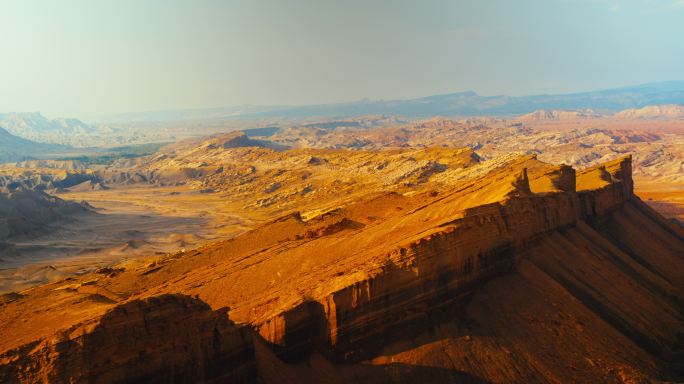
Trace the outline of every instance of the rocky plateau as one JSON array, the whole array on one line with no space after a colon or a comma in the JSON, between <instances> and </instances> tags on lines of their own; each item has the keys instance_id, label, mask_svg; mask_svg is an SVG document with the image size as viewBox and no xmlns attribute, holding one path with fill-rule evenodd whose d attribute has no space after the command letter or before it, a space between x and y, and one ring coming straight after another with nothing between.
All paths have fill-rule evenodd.
<instances>
[{"instance_id":1,"label":"rocky plateau","mask_svg":"<svg viewBox=\"0 0 684 384\"><path fill-rule=\"evenodd\" d=\"M421 174L413 172L402 190L387 191L380 187L353 202L313 214L289 213L236 237L158 259L146 266L107 268L4 296L0 314L0 377L3 382L331 382L404 382L417 380L435 382L616 382L677 381L682 379L682 297L684 234L681 228L662 218L633 194L632 157L624 157L582 170L544 163L532 155L483 162L470 150L438 152L462 177L449 183L427 182L419 189Z\"/></svg>"}]
</instances>

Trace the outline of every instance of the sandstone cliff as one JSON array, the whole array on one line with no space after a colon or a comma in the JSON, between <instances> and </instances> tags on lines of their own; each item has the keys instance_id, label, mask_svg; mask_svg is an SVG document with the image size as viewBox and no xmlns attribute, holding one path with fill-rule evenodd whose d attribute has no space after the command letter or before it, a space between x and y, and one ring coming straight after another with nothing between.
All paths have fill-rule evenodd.
<instances>
[{"instance_id":1,"label":"sandstone cliff","mask_svg":"<svg viewBox=\"0 0 684 384\"><path fill-rule=\"evenodd\" d=\"M630 156L576 173L571 167L546 165L532 157L521 157L474 175L454 188L409 194L381 193L318 216L288 215L233 239L170 257L141 270L107 271L28 290L6 300L0 309L0 377L7 382L63 381L112 382L144 380L212 382L402 382L406 380L440 382L583 382L591 378L607 382L682 379L682 292L684 288L684 234L645 206L633 193Z\"/></svg>"},{"instance_id":2,"label":"sandstone cliff","mask_svg":"<svg viewBox=\"0 0 684 384\"><path fill-rule=\"evenodd\" d=\"M213 311L202 301L179 295L162 295L140 300L135 300L116 306L93 318L73 326L39 342L25 345L4 355L1 361L0 378L4 382L60 382L64 381L97 383L152 382L222 382L234 380L247 380L255 374L254 356L251 335L247 328L234 325L228 318L226 311Z\"/></svg>"}]
</instances>

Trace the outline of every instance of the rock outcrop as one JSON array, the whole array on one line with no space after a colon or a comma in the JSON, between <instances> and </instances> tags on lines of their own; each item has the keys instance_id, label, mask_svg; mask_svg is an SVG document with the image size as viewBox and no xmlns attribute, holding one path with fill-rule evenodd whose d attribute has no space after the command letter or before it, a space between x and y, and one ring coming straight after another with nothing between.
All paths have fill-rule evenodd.
<instances>
[{"instance_id":1,"label":"rock outcrop","mask_svg":"<svg viewBox=\"0 0 684 384\"><path fill-rule=\"evenodd\" d=\"M236 326L228 319L226 310L212 311L208 305L199 300L179 295L162 295L139 300L133 300L117 306L94 318L76 325L47 339L9 351L0 357L0 382L59 382L63 381L97 383L164 382L247 382L255 375L254 351L250 331L245 327Z\"/></svg>"},{"instance_id":2,"label":"rock outcrop","mask_svg":"<svg viewBox=\"0 0 684 384\"><path fill-rule=\"evenodd\" d=\"M634 196L630 156L582 171L545 164L530 156L511 160L448 189L405 194L381 193L320 215L290 214L238 237L171 257L142 269L94 277L88 275L23 292L0 306L0 376L5 382L66 381L128 382L152 379L162 382L242 382L259 380L263 382L401 382L402 376L431 381L516 382L581 381L680 380L684 324L679 313L684 285L684 233L658 216ZM572 345L572 353L544 347L551 337ZM383 362L383 355L407 366L386 365L380 373L370 368ZM68 316L56 317L54 313L69 307ZM538 298L533 300L516 296L516 291ZM394 376L387 371L396 368L405 374ZM614 287L606 283L607 276L615 276ZM649 324L658 324L658 330L649 330ZM224 312L230 306L230 321Z\"/></svg>"},{"instance_id":3,"label":"rock outcrop","mask_svg":"<svg viewBox=\"0 0 684 384\"><path fill-rule=\"evenodd\" d=\"M87 206L63 200L40 191L18 189L11 192L0 190L0 241L8 238L37 232L45 229L50 225L62 220L66 220L78 213L89 212Z\"/></svg>"},{"instance_id":4,"label":"rock outcrop","mask_svg":"<svg viewBox=\"0 0 684 384\"><path fill-rule=\"evenodd\" d=\"M585 179L597 178L605 182L589 192L576 193L573 183L567 180L567 175L574 176L574 172L566 167L549 167L544 177L549 180L544 184L557 186L559 192L542 195L531 194L526 171L511 183L514 188L510 193L522 195L507 198L501 201L465 209L461 217L422 229L418 223L433 206L423 207L413 215L402 216L403 222L413 220L420 231L393 249L379 251L385 254L374 267L358 278L345 276L332 282L324 283L312 300L263 321L257 328L264 339L289 352L302 346L302 341L317 338L312 336L301 337L302 330L310 330L318 326L324 343L317 346L337 360L352 360L367 356L364 351L388 343L383 338L394 327L400 327L442 306L448 306L478 283L511 270L528 251L539 237L580 221L591 221L601 218L630 199L632 195L631 159L627 157L581 173L578 178L580 188L586 192ZM440 207L448 197L434 205ZM545 168L540 164L532 164L538 168Z\"/></svg>"}]
</instances>

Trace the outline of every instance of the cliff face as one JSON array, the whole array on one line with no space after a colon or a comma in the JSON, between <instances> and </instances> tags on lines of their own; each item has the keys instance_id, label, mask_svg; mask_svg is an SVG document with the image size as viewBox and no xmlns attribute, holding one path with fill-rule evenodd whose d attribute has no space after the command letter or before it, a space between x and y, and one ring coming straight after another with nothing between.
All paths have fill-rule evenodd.
<instances>
[{"instance_id":1,"label":"cliff face","mask_svg":"<svg viewBox=\"0 0 684 384\"><path fill-rule=\"evenodd\" d=\"M392 334L393 330L421 320L436 309L450 305L479 283L512 270L541 236L580 221L593 221L618 208L632 197L632 187L630 158L625 158L582 172L578 181L585 192L576 193L574 183L567 181L568 174L574 178L574 172L564 167L550 167L534 181L547 178L545 185L552 185L559 191L542 195L528 193L531 189L526 171L515 180L515 192L524 194L498 202L466 209L462 217L429 229L388 253L384 262L366 277L316 296L314 300L279 314L259 326L261 337L289 353L300 348L302 352L311 351L311 346L302 345L305 340L318 340L317 348L338 360L350 361L369 356L388 341L384 336ZM599 178L606 183L594 190L585 190L585 179ZM318 336L288 336L317 328Z\"/></svg>"},{"instance_id":2,"label":"cliff face","mask_svg":"<svg viewBox=\"0 0 684 384\"><path fill-rule=\"evenodd\" d=\"M577 172L566 166L551 166L530 157L515 160L452 189L405 196L390 194L377 196L305 221L301 215L289 215L237 238L193 251L140 271L125 271L75 284L60 283L31 290L0 308L0 378L8 382L64 381L103 382L159 381L164 382L242 382L259 379L264 382L400 382L405 379L453 382L462 379L505 382L574 382L579 372L558 361L583 367L583 378L609 382L641 378L678 378L682 373L676 363L683 350L676 340L684 333L681 311L684 274L684 234L658 217L634 196L629 157ZM564 355L562 344L553 352L542 345L554 337L570 345L576 340L573 355ZM389 372L383 355L406 365ZM70 309L69 316L55 318L52 310ZM96 294L108 299L88 305ZM416 370L411 366L432 366L435 370ZM230 307L233 324L221 308ZM47 311L33 311L39 305L47 306ZM649 324L658 324L659 330L649 330ZM355 364L370 358L371 364ZM19 321L27 317L33 325Z\"/></svg>"},{"instance_id":3,"label":"cliff face","mask_svg":"<svg viewBox=\"0 0 684 384\"><path fill-rule=\"evenodd\" d=\"M213 311L204 303L199 300L179 295L161 295L142 300L134 300L115 307L98 317L76 325L47 339L26 345L1 355L0 382L77 382L100 383L158 382L204 382L247 381L255 372L251 332L246 328L232 324L224 311Z\"/></svg>"}]
</instances>

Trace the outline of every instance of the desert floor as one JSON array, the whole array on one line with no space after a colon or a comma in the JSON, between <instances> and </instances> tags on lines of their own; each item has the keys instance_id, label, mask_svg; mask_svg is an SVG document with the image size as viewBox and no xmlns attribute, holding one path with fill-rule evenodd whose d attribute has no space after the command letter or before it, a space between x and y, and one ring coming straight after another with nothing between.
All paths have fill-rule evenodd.
<instances>
[{"instance_id":1,"label":"desert floor","mask_svg":"<svg viewBox=\"0 0 684 384\"><path fill-rule=\"evenodd\" d=\"M77 201L86 201L95 209L95 213L83 214L53 227L44 234L14 239L14 255L4 256L0 262L0 293L20 290L34 285L57 280L74 273L81 274L114 263L147 263L156 257L186 249L192 249L220 238L230 238L251 228L266 219L258 212L247 210L219 193L201 193L186 187L155 187L145 186L120 188L100 191L70 192L58 195L63 199Z\"/></svg>"},{"instance_id":2,"label":"desert floor","mask_svg":"<svg viewBox=\"0 0 684 384\"><path fill-rule=\"evenodd\" d=\"M68 222L61 223L46 234L16 239L15 244L16 257L4 257L0 262L0 293L17 291L48 282L56 281L70 275L86 273L98 268L115 264L146 264L163 255L201 246L216 240L234 237L267 220L267 212L243 207L244 202L237 202L222 193L201 193L186 186L163 187L153 186L130 186L97 191L71 192L59 194L60 198L79 202L86 201L94 208L96 213L80 215ZM647 180L636 180L636 194L664 216L684 221L684 187L661 184Z\"/></svg>"}]
</instances>

